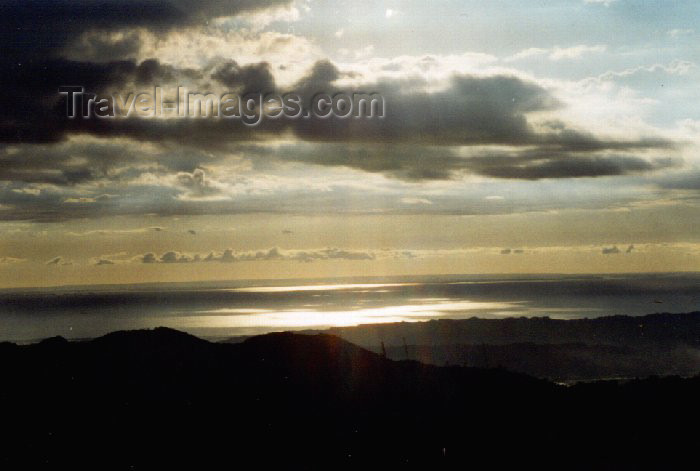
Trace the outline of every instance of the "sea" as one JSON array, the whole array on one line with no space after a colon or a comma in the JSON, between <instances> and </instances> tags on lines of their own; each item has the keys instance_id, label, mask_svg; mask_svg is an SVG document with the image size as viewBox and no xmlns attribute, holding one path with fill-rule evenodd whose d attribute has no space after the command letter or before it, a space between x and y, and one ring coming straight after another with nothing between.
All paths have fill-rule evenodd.
<instances>
[{"instance_id":1,"label":"sea","mask_svg":"<svg viewBox=\"0 0 700 471\"><path fill-rule=\"evenodd\" d=\"M655 313L678 313L700 311L700 273L675 273L671 274L569 275L460 275L382 278L375 277L316 280L256 280L246 281L87 286L0 290L0 341L30 343L58 335L68 339L89 339L117 330L147 329L162 326L178 329L200 337L215 340L280 331L318 329L365 324L426 321L437 319L528 317L547 317L561 319L586 318L618 315L637 316Z\"/></svg>"}]
</instances>

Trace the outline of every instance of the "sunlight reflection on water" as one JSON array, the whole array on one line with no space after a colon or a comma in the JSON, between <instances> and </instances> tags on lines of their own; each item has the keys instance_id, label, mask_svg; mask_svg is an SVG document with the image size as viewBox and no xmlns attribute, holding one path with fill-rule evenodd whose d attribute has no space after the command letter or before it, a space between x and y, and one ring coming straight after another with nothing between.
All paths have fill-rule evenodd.
<instances>
[{"instance_id":1,"label":"sunlight reflection on water","mask_svg":"<svg viewBox=\"0 0 700 471\"><path fill-rule=\"evenodd\" d=\"M367 291L377 292L376 288L386 288L408 286L415 286L419 283L390 283L386 284L343 284L321 285L280 286L251 287L239 288L234 288L227 291L251 293L280 293L310 291L326 291L355 290L365 290L359 292L369 292Z\"/></svg>"},{"instance_id":2,"label":"sunlight reflection on water","mask_svg":"<svg viewBox=\"0 0 700 471\"><path fill-rule=\"evenodd\" d=\"M514 315L515 311L522 310L520 303L508 302L473 302L469 301L447 302L441 299L426 298L422 304L406 304L378 307L341 310L320 310L298 309L276 310L258 310L254 311L243 309L221 309L206 311L200 311L199 315L172 318L172 321L191 328L239 328L246 329L259 327L291 329L300 328L344 327L372 323L415 322L444 317L456 318L473 316L475 310L481 313L488 312L494 315Z\"/></svg>"},{"instance_id":3,"label":"sunlight reflection on water","mask_svg":"<svg viewBox=\"0 0 700 471\"><path fill-rule=\"evenodd\" d=\"M0 291L0 340L30 341L57 335L69 338L92 338L112 331L167 326L213 339L285 330L318 329L362 324L429 321L435 319L493 318L545 316L564 319L613 315L642 315L657 312L691 312L697 309L700 298L700 274L673 275L567 276L563 275L483 278L475 276L427 277L420 281L401 279L388 280L366 279L334 283L330 280L304 281L278 281L200 285L155 285Z\"/></svg>"}]
</instances>

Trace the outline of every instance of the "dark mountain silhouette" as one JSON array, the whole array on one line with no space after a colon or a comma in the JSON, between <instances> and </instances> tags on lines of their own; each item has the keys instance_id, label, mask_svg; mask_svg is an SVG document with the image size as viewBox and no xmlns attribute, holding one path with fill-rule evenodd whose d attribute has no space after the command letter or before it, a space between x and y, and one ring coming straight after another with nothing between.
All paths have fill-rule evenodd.
<instances>
[{"instance_id":1,"label":"dark mountain silhouette","mask_svg":"<svg viewBox=\"0 0 700 471\"><path fill-rule=\"evenodd\" d=\"M456 365L485 368L499 367L537 377L561 381L592 380L603 378L642 378L653 375L665 376L669 375L692 376L700 373L700 311L687 314L656 314L638 317L614 316L591 319L558 320L540 317L534 318L472 319L456 320L443 319L424 322L363 325L355 327L334 328L323 331L305 331L300 333L312 334L323 333L334 335L378 353L386 352L389 358L397 360L409 359L436 365ZM245 338L232 338L229 342L238 342Z\"/></svg>"},{"instance_id":2,"label":"dark mountain silhouette","mask_svg":"<svg viewBox=\"0 0 700 471\"><path fill-rule=\"evenodd\" d=\"M700 311L686 314L653 314L645 316L614 316L565 320L546 317L487 319L475 318L459 320L443 319L417 323L378 324L329 329L326 333L339 336L358 345L377 345L383 340L387 345L402 346L404 341L411 345L435 345L480 344L503 345L521 343L554 344L581 343L591 345L622 345L642 348L675 346L681 344L700 348Z\"/></svg>"},{"instance_id":3,"label":"dark mountain silhouette","mask_svg":"<svg viewBox=\"0 0 700 471\"><path fill-rule=\"evenodd\" d=\"M117 332L91 341L69 342L57 337L29 346L0 344L3 385L0 391L2 426L0 465L2 469L254 469L431 469L471 467L507 470L531 465L539 469L671 469L692 452L697 437L689 426L696 424L700 378L672 378L586 384L566 387L503 370L432 366L413 361L393 361L330 335L268 334L236 344L211 343L171 329L160 328L150 331Z\"/></svg>"}]
</instances>

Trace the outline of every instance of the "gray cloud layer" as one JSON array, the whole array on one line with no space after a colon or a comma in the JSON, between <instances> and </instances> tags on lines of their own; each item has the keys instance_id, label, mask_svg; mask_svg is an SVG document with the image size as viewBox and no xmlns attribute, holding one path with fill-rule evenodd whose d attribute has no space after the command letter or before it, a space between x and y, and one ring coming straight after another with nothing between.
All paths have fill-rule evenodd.
<instances>
[{"instance_id":1,"label":"gray cloud layer","mask_svg":"<svg viewBox=\"0 0 700 471\"><path fill-rule=\"evenodd\" d=\"M532 113L557 110L563 106L546 88L518 77L455 75L442 90L427 92L430 83L418 78L380 79L358 91L382 93L386 101L385 119L326 119L266 120L253 129L237 121L218 119L178 120L129 119L107 120L68 120L57 90L60 85L79 84L95 92L139 86L166 85L187 81L201 85L217 84L242 94L254 91L280 93L294 91L309 99L318 92L353 91L339 88L337 81L350 76L326 59L309 66L308 74L287 90L280 87L268 62L241 64L229 58L194 69L184 69L152 59L136 61L131 53L140 47L140 37L132 28L145 28L157 34L202 24L209 19L289 4L289 0L192 1L182 0L157 1L45 2L31 1L0 4L0 40L3 44L0 109L0 156L0 218L51 220L107 214L196 214L251 210L244 207L207 200L220 195L221 189L212 183L208 169L237 152L252 160L351 168L407 181L448 180L471 174L506 180L527 180L615 176L649 172L680 165L673 153L678 144L662 138L614 140L576 129L558 121L537 128L529 121ZM66 48L86 31L97 32L83 47L84 57L65 58ZM123 141L69 142L67 138L86 134ZM294 144L273 148L260 146L282 136L293 136ZM119 30L128 32L111 43L98 33ZM170 187L142 181L145 174L171 182ZM157 149L143 153L138 145L149 142ZM669 182L669 186L690 187L692 182ZM97 57L120 59L98 62Z\"/></svg>"}]
</instances>

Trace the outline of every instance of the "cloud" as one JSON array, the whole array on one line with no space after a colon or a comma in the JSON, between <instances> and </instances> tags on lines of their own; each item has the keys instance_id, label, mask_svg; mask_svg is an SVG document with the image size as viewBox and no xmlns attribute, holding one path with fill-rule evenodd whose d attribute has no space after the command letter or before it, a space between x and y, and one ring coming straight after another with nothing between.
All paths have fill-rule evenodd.
<instances>
[{"instance_id":1,"label":"cloud","mask_svg":"<svg viewBox=\"0 0 700 471\"><path fill-rule=\"evenodd\" d=\"M592 46L584 45L579 45L565 48L556 47L552 50L549 56L550 59L555 61L565 59L575 59L580 57L585 54L598 53L606 51L606 46L602 45L596 45Z\"/></svg>"},{"instance_id":2,"label":"cloud","mask_svg":"<svg viewBox=\"0 0 700 471\"><path fill-rule=\"evenodd\" d=\"M242 96L249 93L269 93L275 90L275 80L272 74L270 64L265 62L241 66L234 61L228 61L219 65L216 70L212 73L211 77L223 85L229 91L237 93Z\"/></svg>"},{"instance_id":3,"label":"cloud","mask_svg":"<svg viewBox=\"0 0 700 471\"><path fill-rule=\"evenodd\" d=\"M124 264L130 263L134 261L133 257L129 257L127 251L122 251L118 253L104 254L90 259L90 264L97 266Z\"/></svg>"},{"instance_id":4,"label":"cloud","mask_svg":"<svg viewBox=\"0 0 700 471\"><path fill-rule=\"evenodd\" d=\"M691 35L695 33L695 29L672 29L668 31L667 32L667 33L670 37L675 38L682 36L689 35Z\"/></svg>"},{"instance_id":5,"label":"cloud","mask_svg":"<svg viewBox=\"0 0 700 471\"><path fill-rule=\"evenodd\" d=\"M464 166L465 170L481 175L497 178L532 180L564 178L583 178L626 175L679 166L681 162L677 159L655 159L649 160L638 157L612 154L602 155L578 155L572 153L541 150L541 151L522 152L509 155L490 155L465 159Z\"/></svg>"},{"instance_id":6,"label":"cloud","mask_svg":"<svg viewBox=\"0 0 700 471\"><path fill-rule=\"evenodd\" d=\"M627 154L633 152L635 146L664 147L664 142L647 141L608 143L609 147L621 147L619 152L607 151L592 139L571 136L565 149L558 145L507 152L481 148L461 152L453 148L436 146L380 145L353 144L347 145L327 144L323 146L283 146L275 149L277 158L324 166L342 166L374 173L380 173L407 181L456 179L470 174L502 179L537 180L541 179L588 178L637 174L681 166L682 160L675 158L645 158ZM250 149L250 153L265 152L264 148ZM415 198L410 200L413 204L420 203Z\"/></svg>"},{"instance_id":7,"label":"cloud","mask_svg":"<svg viewBox=\"0 0 700 471\"><path fill-rule=\"evenodd\" d=\"M242 22L254 31L259 31L276 22L292 23L298 21L301 17L300 9L307 12L310 11L310 6L304 0L300 1L292 1L288 4L259 11L255 11L242 13L239 17Z\"/></svg>"},{"instance_id":8,"label":"cloud","mask_svg":"<svg viewBox=\"0 0 700 471\"><path fill-rule=\"evenodd\" d=\"M545 56L552 61L568 60L577 59L587 54L600 53L605 52L608 48L604 45L588 45L583 44L575 46L561 47L557 46L550 48L531 48L525 49L505 59L506 63L541 56Z\"/></svg>"},{"instance_id":9,"label":"cloud","mask_svg":"<svg viewBox=\"0 0 700 471\"><path fill-rule=\"evenodd\" d=\"M78 232L71 231L65 233L67 235L79 237L91 237L95 235L102 236L118 236L136 234L142 234L154 231L154 228L150 227L148 228L120 229L108 229L90 230ZM123 253L118 254L123 256Z\"/></svg>"},{"instance_id":10,"label":"cloud","mask_svg":"<svg viewBox=\"0 0 700 471\"><path fill-rule=\"evenodd\" d=\"M71 126L60 118L57 90L60 85L79 84L96 93L108 86L122 83L131 76L145 80L154 77L153 72L163 70L156 61L146 61L136 65L133 60L117 60L107 63L90 62L89 55L116 52L116 56L130 56L138 46L137 34L132 31L110 43L104 41L93 43L96 50L74 60L61 57L62 51L73 41L87 31L97 33L95 37L103 38L119 29L142 29L159 33L203 23L215 18L288 5L290 0L244 0L232 2L183 0L168 0L160 2L138 2L134 0L107 0L100 2L81 2L79 7L67 0L60 0L49 3L37 0L19 2L4 2L0 8L0 31L10 33L2 35L3 51L0 62L3 73L0 77L0 86L3 90L3 101L0 107L0 141L19 142L56 142Z\"/></svg>"},{"instance_id":11,"label":"cloud","mask_svg":"<svg viewBox=\"0 0 700 471\"><path fill-rule=\"evenodd\" d=\"M0 257L0 265L3 265L20 263L27 261L23 258L11 257Z\"/></svg>"},{"instance_id":12,"label":"cloud","mask_svg":"<svg viewBox=\"0 0 700 471\"><path fill-rule=\"evenodd\" d=\"M151 252L138 257L142 263L183 263L212 262L229 263L259 261L272 261L276 260L285 261L311 262L321 260L335 260L368 261L375 260L377 256L371 252L345 250L334 248L315 250L300 250L284 251L276 247L267 250L250 252L235 252L229 248L219 253L212 252L203 257L198 254L185 254L175 251L168 251L159 256Z\"/></svg>"},{"instance_id":13,"label":"cloud","mask_svg":"<svg viewBox=\"0 0 700 471\"><path fill-rule=\"evenodd\" d=\"M550 149L497 151L488 147L462 148L402 145L319 143L285 143L274 145L236 145L235 156L227 160L214 154L210 158L211 167L201 172L171 170L168 165L180 167L180 156L163 148L163 155L150 158L142 152L143 162L100 161L108 149L97 147L93 158L85 157L94 170L115 165L103 175L73 185L21 182L0 182L0 200L5 206L0 215L1 220L60 221L77 218L96 218L111 215L217 215L275 211L304 213L327 211L440 213L445 212L492 214L513 211L551 209L591 204L594 199L597 207L607 204L598 197L599 192L571 195L569 191L558 191L558 201L545 200L544 195L538 196L535 186L509 185L515 180L522 182L544 180L625 176L643 176L660 191L697 187L697 182L678 159L645 156L646 152L624 151L558 152ZM146 227L116 228L82 231L106 236L158 230ZM640 193L627 183L606 199L622 204ZM489 177L489 188L473 187L473 191L457 191L459 186L474 176ZM44 162L36 158L34 174L50 173L50 159ZM437 192L417 192L416 181L436 186ZM24 151L12 157L25 156L31 161L32 151L23 145ZM88 203L64 203L69 199L95 199ZM55 164L54 174L73 164ZM484 201L486 196L500 196L507 198ZM603 183L589 183L602 191ZM306 165L322 167L312 172ZM0 174L8 169L0 165ZM354 207L346 206L351 199Z\"/></svg>"},{"instance_id":14,"label":"cloud","mask_svg":"<svg viewBox=\"0 0 700 471\"><path fill-rule=\"evenodd\" d=\"M168 264L173 263L188 263L200 261L199 255L191 256L174 251L169 251L164 253L159 257L155 254L151 252L145 254L140 257L141 262L147 264L160 263L164 263Z\"/></svg>"},{"instance_id":15,"label":"cloud","mask_svg":"<svg viewBox=\"0 0 700 471\"><path fill-rule=\"evenodd\" d=\"M159 143L177 143L193 147L223 150L228 145L242 141L257 141L290 133L305 141L400 143L449 146L501 145L520 146L543 145L563 147L578 146L618 147L620 143L603 139L560 125L559 129L536 130L529 122L528 114L555 110L563 106L551 93L538 84L512 76L501 75L482 77L466 75L454 75L443 90L427 91L431 84L427 79L383 79L363 85L364 90L381 94L386 104L385 119L346 119L333 117L329 119L265 120L253 130L236 121L222 119L176 120L131 119L89 120L59 118L63 111L54 87L52 91L54 111L43 110L58 121L37 122L35 114L30 130L6 129L6 140L20 139L24 142L59 139L65 133L86 132L101 136L128 136L134 139ZM110 64L77 63L64 66L73 74L84 69L84 77L67 79L67 83L84 83L88 89L98 91L108 85L141 80L147 82L155 76L185 74L151 60L136 64L130 61ZM231 60L218 65L212 72L201 71L202 75L241 91L275 89L275 81L266 62L241 66ZM317 62L306 75L291 88L273 90L278 92L295 91L306 99L305 108L309 108L311 98L318 93L353 92L335 83L345 75L332 63L326 60ZM9 107L17 123L17 113Z\"/></svg>"},{"instance_id":16,"label":"cloud","mask_svg":"<svg viewBox=\"0 0 700 471\"><path fill-rule=\"evenodd\" d=\"M142 32L138 30L114 31L106 31L88 31L79 35L77 39L71 41L62 51L63 56L67 59L74 61L102 62L109 61L134 59L141 47L142 37Z\"/></svg>"},{"instance_id":17,"label":"cloud","mask_svg":"<svg viewBox=\"0 0 700 471\"><path fill-rule=\"evenodd\" d=\"M587 4L598 4L606 6L604 7L608 7L612 4L618 0L585 0L583 1Z\"/></svg>"},{"instance_id":18,"label":"cloud","mask_svg":"<svg viewBox=\"0 0 700 471\"><path fill-rule=\"evenodd\" d=\"M431 205L432 203L429 199L423 198L407 197L403 197L400 201L401 203L409 205Z\"/></svg>"},{"instance_id":19,"label":"cloud","mask_svg":"<svg viewBox=\"0 0 700 471\"><path fill-rule=\"evenodd\" d=\"M163 254L160 258L160 262L165 263L187 263L200 260L198 256L191 257L174 251L170 251Z\"/></svg>"},{"instance_id":20,"label":"cloud","mask_svg":"<svg viewBox=\"0 0 700 471\"><path fill-rule=\"evenodd\" d=\"M206 20L291 9L289 0L223 2L174 0L143 4L132 0L82 4L79 12L64 0L48 5L34 0L0 6L0 31L13 31L3 40L7 51L0 59L3 96L0 105L0 143L0 185L1 219L54 221L117 214L218 214L289 207L290 190L276 200L258 186L249 193L239 190L254 171L311 165L333 169L352 169L409 182L449 180L475 176L506 180L589 178L649 173L679 166L677 143L660 137L614 139L552 120L542 123L543 115L557 115L565 106L547 82L500 68L482 72L483 64L498 61L481 53L440 59L430 54L419 58L367 59L367 67L321 60L312 63L291 58L281 63L298 44L296 36L270 32L224 32L235 23L204 29ZM60 85L79 84L96 93L181 83L204 90L298 92L308 99L318 92L360 91L382 93L386 103L385 118L372 120L338 119L265 120L255 129L224 119L174 120L138 119L98 120L68 120L56 90ZM549 55L555 61L604 50L604 46L587 45L522 51L526 55ZM230 52L239 37L255 36L254 52L242 60ZM434 198L398 195L391 200L408 212L410 206L430 206ZM194 48L195 60L176 62L177 57ZM239 164L253 170L244 177L230 169ZM272 52L281 56L280 64L267 58ZM110 15L96 15L108 6ZM466 72L464 62L477 64ZM307 190L297 183L297 194Z\"/></svg>"},{"instance_id":21,"label":"cloud","mask_svg":"<svg viewBox=\"0 0 700 471\"><path fill-rule=\"evenodd\" d=\"M600 84L608 82L620 82L627 85L637 84L640 85L648 82L655 85L662 79L665 83L669 80L668 76L684 77L692 70L698 67L694 62L679 60L674 60L667 64L661 64L659 63L646 66L639 66L626 69L619 71L609 71L592 78L585 79L582 83L595 83Z\"/></svg>"},{"instance_id":22,"label":"cloud","mask_svg":"<svg viewBox=\"0 0 700 471\"><path fill-rule=\"evenodd\" d=\"M77 198L66 198L63 203L73 204L77 204L92 203L96 202L96 199L91 197L81 197Z\"/></svg>"},{"instance_id":23,"label":"cloud","mask_svg":"<svg viewBox=\"0 0 700 471\"><path fill-rule=\"evenodd\" d=\"M373 260L377 257L373 253L358 251L351 251L335 249L326 249L319 251L300 251L292 255L292 259L305 262L310 262L316 260Z\"/></svg>"},{"instance_id":24,"label":"cloud","mask_svg":"<svg viewBox=\"0 0 700 471\"><path fill-rule=\"evenodd\" d=\"M678 172L660 177L656 179L656 185L660 188L670 190L683 190L700 191L700 170L692 169L682 172Z\"/></svg>"},{"instance_id":25,"label":"cloud","mask_svg":"<svg viewBox=\"0 0 700 471\"><path fill-rule=\"evenodd\" d=\"M557 140L557 135L539 135L528 123L526 114L538 111L553 110L562 105L540 85L507 76L479 77L463 75L453 77L446 88L432 93L421 89L429 85L428 81L385 80L369 85L371 91L383 95L386 105L386 117L380 120L334 118L301 120L293 122L293 130L299 138L312 141L329 141L431 144L436 145L475 145L486 144L519 145L536 144L543 141ZM311 97L320 91L332 94L343 90L334 83L342 74L335 66L327 62L318 62L309 75L301 80L296 87L304 97Z\"/></svg>"},{"instance_id":26,"label":"cloud","mask_svg":"<svg viewBox=\"0 0 700 471\"><path fill-rule=\"evenodd\" d=\"M176 176L177 184L187 189L187 193L181 197L191 199L204 198L220 194L220 189L212 182L206 178L206 174L204 170L200 168L196 168L193 172L179 172Z\"/></svg>"},{"instance_id":27,"label":"cloud","mask_svg":"<svg viewBox=\"0 0 700 471\"><path fill-rule=\"evenodd\" d=\"M141 258L142 262L145 263L157 263L158 259L154 253L145 253Z\"/></svg>"},{"instance_id":28,"label":"cloud","mask_svg":"<svg viewBox=\"0 0 700 471\"><path fill-rule=\"evenodd\" d=\"M525 59L533 57L545 55L548 53L548 49L542 48L531 47L520 51L517 53L505 59L507 62Z\"/></svg>"},{"instance_id":29,"label":"cloud","mask_svg":"<svg viewBox=\"0 0 700 471\"><path fill-rule=\"evenodd\" d=\"M59 0L48 3L38 0L29 0L21 2L4 2L0 22L3 31L11 30L14 34L6 39L6 52L12 56L25 56L29 53L48 56L53 50L58 49L84 30L101 31L112 31L119 28L144 28L158 32L185 27L215 18L235 15L288 5L290 0L244 0L223 2L216 0L167 0L156 2L144 2L133 0L107 0L99 2L82 2L79 9L70 0Z\"/></svg>"}]
</instances>

